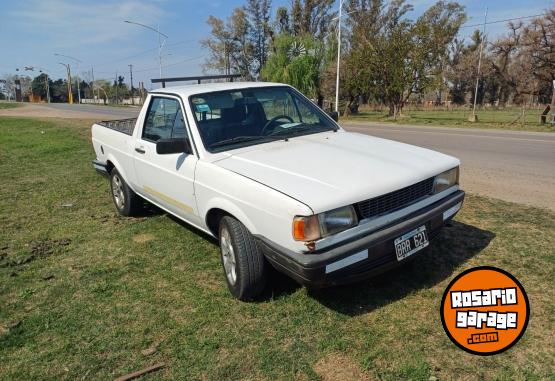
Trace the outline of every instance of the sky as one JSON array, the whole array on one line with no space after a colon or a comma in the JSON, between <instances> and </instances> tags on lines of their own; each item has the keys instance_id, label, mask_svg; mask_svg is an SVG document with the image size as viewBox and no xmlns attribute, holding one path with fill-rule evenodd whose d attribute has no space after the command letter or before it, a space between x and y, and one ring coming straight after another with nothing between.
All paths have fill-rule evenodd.
<instances>
[{"instance_id":1,"label":"sky","mask_svg":"<svg viewBox=\"0 0 555 381\"><path fill-rule=\"evenodd\" d=\"M47 72L53 78L65 77L65 68L59 63L70 63L73 73L86 78L94 67L94 78L114 79L117 73L125 77L125 82L129 83L129 64L133 64L133 79L135 88L139 81L143 81L147 89L153 88L149 79L159 77L158 56L158 34L152 31L123 21L128 20L160 28L168 37L163 53L164 77L199 75L203 74L202 66L208 53L199 46L199 41L208 36L210 31L205 21L210 15L225 18L229 16L234 8L245 4L244 0L100 0L93 1L73 0L22 0L14 1L0 0L0 77L7 74L16 74L16 68L35 67L35 72L26 72L32 77L38 75L38 67ZM488 21L493 21L539 14L546 9L555 6L555 0L505 0L499 1L460 0L459 3L465 6L468 17L467 25L483 23L485 7L488 6ZM430 0L408 0L415 7L409 16L415 18L436 1ZM506 33L505 23L487 25L488 39ZM476 27L461 28L460 37L468 37ZM290 0L273 0L273 7L288 4ZM55 55L55 53L73 57L81 61L77 69L77 62L71 59Z\"/></svg>"}]
</instances>

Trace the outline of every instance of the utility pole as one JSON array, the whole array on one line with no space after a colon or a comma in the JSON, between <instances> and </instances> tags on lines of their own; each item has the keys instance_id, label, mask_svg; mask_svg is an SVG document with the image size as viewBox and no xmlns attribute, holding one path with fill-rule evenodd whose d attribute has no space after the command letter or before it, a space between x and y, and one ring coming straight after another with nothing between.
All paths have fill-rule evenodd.
<instances>
[{"instance_id":1,"label":"utility pole","mask_svg":"<svg viewBox=\"0 0 555 381\"><path fill-rule=\"evenodd\" d=\"M91 85L92 91L93 101L96 105L96 101L94 91L94 69L95 68L91 67L91 76L92 80Z\"/></svg>"},{"instance_id":2,"label":"utility pole","mask_svg":"<svg viewBox=\"0 0 555 381\"><path fill-rule=\"evenodd\" d=\"M133 65L131 64L129 64L130 72L130 80L131 90L130 88L131 96L131 101L132 105L134 105L134 101L133 86L133 70L132 72Z\"/></svg>"},{"instance_id":3,"label":"utility pole","mask_svg":"<svg viewBox=\"0 0 555 381\"><path fill-rule=\"evenodd\" d=\"M78 60L77 65L77 85L78 99L78 103L81 104L81 99L80 86L79 69L79 64L80 62Z\"/></svg>"},{"instance_id":4,"label":"utility pole","mask_svg":"<svg viewBox=\"0 0 555 381\"><path fill-rule=\"evenodd\" d=\"M47 103L51 103L50 95L49 84L49 78L47 73L45 73L45 85L47 97Z\"/></svg>"},{"instance_id":5,"label":"utility pole","mask_svg":"<svg viewBox=\"0 0 555 381\"><path fill-rule=\"evenodd\" d=\"M341 25L342 13L342 8L343 0L340 0L339 4L338 27L338 35L337 44L338 42L337 51L337 59L336 82L336 94L335 111L339 113L339 96L340 74L340 68L341 46L341 31L342 23Z\"/></svg>"},{"instance_id":6,"label":"utility pole","mask_svg":"<svg viewBox=\"0 0 555 381\"><path fill-rule=\"evenodd\" d=\"M82 63L82 61L76 58L69 56L57 53L54 53L55 56L59 56L63 57L68 58L76 62L77 66L77 85L78 99L79 103L81 103L80 84L79 71L80 67L80 63Z\"/></svg>"},{"instance_id":7,"label":"utility pole","mask_svg":"<svg viewBox=\"0 0 555 381\"><path fill-rule=\"evenodd\" d=\"M118 90L119 86L118 79L118 72L116 69L116 77L115 81L116 91L116 106L118 103Z\"/></svg>"},{"instance_id":8,"label":"utility pole","mask_svg":"<svg viewBox=\"0 0 555 381\"><path fill-rule=\"evenodd\" d=\"M72 85L71 78L71 74L70 65L68 64L62 63L58 63L66 68L67 74L67 78L68 98L68 102L69 104L73 104Z\"/></svg>"},{"instance_id":9,"label":"utility pole","mask_svg":"<svg viewBox=\"0 0 555 381\"><path fill-rule=\"evenodd\" d=\"M483 28L482 35L482 40L480 45L478 65L477 70L477 74L473 106L473 110L472 114L469 118L469 122L477 122L477 117L475 111L476 111L477 95L479 85L482 56L483 48L486 38L485 34L487 19L488 8L486 6L485 12Z\"/></svg>"}]
</instances>

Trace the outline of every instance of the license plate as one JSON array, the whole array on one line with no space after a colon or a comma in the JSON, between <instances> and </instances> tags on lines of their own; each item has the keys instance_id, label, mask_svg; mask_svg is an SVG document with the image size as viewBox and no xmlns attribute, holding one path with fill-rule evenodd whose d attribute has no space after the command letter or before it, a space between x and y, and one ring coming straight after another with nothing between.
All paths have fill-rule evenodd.
<instances>
[{"instance_id":1,"label":"license plate","mask_svg":"<svg viewBox=\"0 0 555 381\"><path fill-rule=\"evenodd\" d=\"M422 226L410 232L409 232L398 238L394 242L397 260L400 261L406 258L423 249L429 245L425 226Z\"/></svg>"}]
</instances>

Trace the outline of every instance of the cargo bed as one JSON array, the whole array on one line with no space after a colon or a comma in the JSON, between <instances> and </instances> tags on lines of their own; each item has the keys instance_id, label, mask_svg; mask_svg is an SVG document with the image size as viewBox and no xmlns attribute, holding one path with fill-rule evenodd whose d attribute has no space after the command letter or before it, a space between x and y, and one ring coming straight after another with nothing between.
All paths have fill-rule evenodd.
<instances>
[{"instance_id":1,"label":"cargo bed","mask_svg":"<svg viewBox=\"0 0 555 381\"><path fill-rule=\"evenodd\" d=\"M130 118L126 119L117 120L103 121L96 123L102 126L131 136L133 133L137 119L138 118Z\"/></svg>"}]
</instances>

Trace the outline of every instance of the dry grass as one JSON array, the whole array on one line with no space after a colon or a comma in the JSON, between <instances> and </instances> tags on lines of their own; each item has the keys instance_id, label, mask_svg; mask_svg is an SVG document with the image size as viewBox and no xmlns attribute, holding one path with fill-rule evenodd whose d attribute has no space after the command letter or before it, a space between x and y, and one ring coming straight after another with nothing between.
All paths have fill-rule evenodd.
<instances>
[{"instance_id":1,"label":"dry grass","mask_svg":"<svg viewBox=\"0 0 555 381\"><path fill-rule=\"evenodd\" d=\"M446 127L485 128L532 131L555 132L555 128L548 123L544 124L539 124L539 116L543 110L527 110L523 119L517 119L521 114L521 109L517 107L509 107L497 110L493 109L481 109L477 110L478 122L469 122L468 118L471 113L471 108L458 108L449 110L445 109L410 109L404 110L403 114L395 120L388 116L387 110L375 110L363 107L358 114L351 115L347 120L360 121L371 121L404 124L424 125Z\"/></svg>"}]
</instances>

